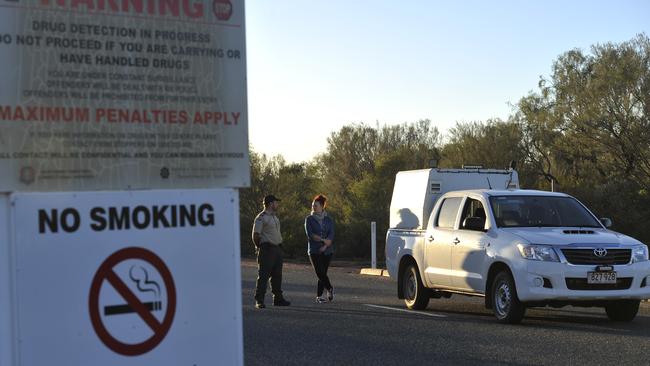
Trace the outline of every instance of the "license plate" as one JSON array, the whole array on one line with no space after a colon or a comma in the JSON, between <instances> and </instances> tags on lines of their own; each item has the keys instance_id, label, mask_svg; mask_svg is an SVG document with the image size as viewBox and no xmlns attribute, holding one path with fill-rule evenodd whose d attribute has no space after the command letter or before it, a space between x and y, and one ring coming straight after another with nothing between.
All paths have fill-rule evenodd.
<instances>
[{"instance_id":1,"label":"license plate","mask_svg":"<svg viewBox=\"0 0 650 366\"><path fill-rule=\"evenodd\" d=\"M587 280L588 284L616 284L617 273L613 271L608 272L588 272Z\"/></svg>"}]
</instances>

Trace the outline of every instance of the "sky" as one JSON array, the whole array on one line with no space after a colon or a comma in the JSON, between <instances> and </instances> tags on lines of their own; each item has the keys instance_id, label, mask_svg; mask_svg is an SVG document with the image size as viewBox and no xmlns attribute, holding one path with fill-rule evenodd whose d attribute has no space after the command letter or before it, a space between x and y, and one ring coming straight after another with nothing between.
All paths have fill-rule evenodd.
<instances>
[{"instance_id":1,"label":"sky","mask_svg":"<svg viewBox=\"0 0 650 366\"><path fill-rule=\"evenodd\" d=\"M325 151L330 134L351 123L365 123L372 126L409 123L428 118L444 134L458 123L500 118L504 120L513 112L512 104L536 89L541 76L550 76L553 61L562 53L576 48L588 52L593 44L628 41L641 32L650 36L650 0L595 1L557 1L438 1L412 0L407 2L380 0L245 0L249 131L249 142L253 150L270 156L281 155L289 162L309 161L316 155Z\"/></svg>"}]
</instances>

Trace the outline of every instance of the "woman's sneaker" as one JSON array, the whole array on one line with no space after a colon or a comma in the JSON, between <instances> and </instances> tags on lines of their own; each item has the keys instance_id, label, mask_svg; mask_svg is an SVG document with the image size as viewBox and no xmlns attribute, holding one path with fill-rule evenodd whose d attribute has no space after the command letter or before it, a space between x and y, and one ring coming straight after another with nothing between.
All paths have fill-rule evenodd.
<instances>
[{"instance_id":1,"label":"woman's sneaker","mask_svg":"<svg viewBox=\"0 0 650 366\"><path fill-rule=\"evenodd\" d=\"M333 293L333 288L332 288L328 290L327 291L327 298L329 302L333 301L334 296Z\"/></svg>"},{"instance_id":2,"label":"woman's sneaker","mask_svg":"<svg viewBox=\"0 0 650 366\"><path fill-rule=\"evenodd\" d=\"M316 302L319 303L323 303L327 302L326 299L321 296L317 296L319 297L316 297Z\"/></svg>"}]
</instances>

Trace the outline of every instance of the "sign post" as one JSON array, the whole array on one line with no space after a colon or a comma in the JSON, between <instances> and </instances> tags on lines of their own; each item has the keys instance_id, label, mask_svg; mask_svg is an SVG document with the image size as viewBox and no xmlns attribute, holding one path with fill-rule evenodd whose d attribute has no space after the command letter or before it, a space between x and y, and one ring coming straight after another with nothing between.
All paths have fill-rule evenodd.
<instances>
[{"instance_id":1,"label":"sign post","mask_svg":"<svg viewBox=\"0 0 650 366\"><path fill-rule=\"evenodd\" d=\"M371 267L372 269L376 269L377 267L376 238L376 222L372 220L371 225Z\"/></svg>"}]
</instances>

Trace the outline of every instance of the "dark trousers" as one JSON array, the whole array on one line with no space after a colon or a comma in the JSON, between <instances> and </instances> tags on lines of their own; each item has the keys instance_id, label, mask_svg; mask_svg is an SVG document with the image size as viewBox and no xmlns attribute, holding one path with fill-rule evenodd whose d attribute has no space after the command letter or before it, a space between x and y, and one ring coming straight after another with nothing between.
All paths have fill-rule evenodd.
<instances>
[{"instance_id":1,"label":"dark trousers","mask_svg":"<svg viewBox=\"0 0 650 366\"><path fill-rule=\"evenodd\" d=\"M333 255L317 254L310 255L310 260L318 278L317 291L317 296L322 296L324 289L332 290L332 286L328 277L327 273L332 256Z\"/></svg>"},{"instance_id":2,"label":"dark trousers","mask_svg":"<svg viewBox=\"0 0 650 366\"><path fill-rule=\"evenodd\" d=\"M262 243L257 253L258 275L256 285L255 297L256 301L263 303L269 279L271 279L271 289L273 294L274 300L282 299L282 291L281 286L282 278L283 256L283 251L279 246L268 243Z\"/></svg>"}]
</instances>

